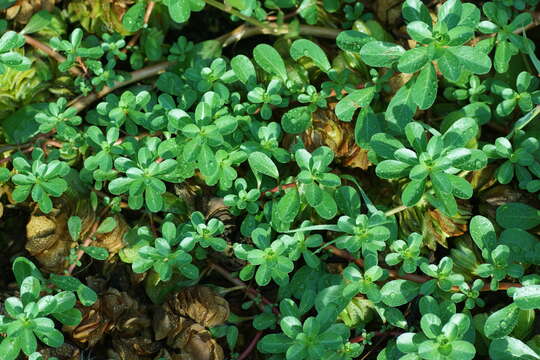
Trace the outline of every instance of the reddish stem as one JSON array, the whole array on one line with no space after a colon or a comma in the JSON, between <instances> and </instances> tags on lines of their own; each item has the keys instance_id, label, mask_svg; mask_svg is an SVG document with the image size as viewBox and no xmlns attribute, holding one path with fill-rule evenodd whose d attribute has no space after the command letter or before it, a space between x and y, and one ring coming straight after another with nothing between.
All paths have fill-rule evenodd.
<instances>
[{"instance_id":1,"label":"reddish stem","mask_svg":"<svg viewBox=\"0 0 540 360\"><path fill-rule=\"evenodd\" d=\"M45 44L35 39L28 35L24 35L26 43L39 50L43 52L54 59L59 63L65 62L66 58L61 55L51 48ZM68 70L75 76L82 75L81 71L77 68L73 67Z\"/></svg>"},{"instance_id":2,"label":"reddish stem","mask_svg":"<svg viewBox=\"0 0 540 360\"><path fill-rule=\"evenodd\" d=\"M262 336L263 332L262 331L258 331L248 346L242 353L239 357L238 360L242 360L247 359L256 346L258 341L259 341Z\"/></svg>"},{"instance_id":3,"label":"reddish stem","mask_svg":"<svg viewBox=\"0 0 540 360\"><path fill-rule=\"evenodd\" d=\"M400 331L391 331L387 332L377 332L373 335L376 336L398 336L402 334L404 332ZM363 341L366 339L362 336L359 336L349 340L350 343L358 343Z\"/></svg>"},{"instance_id":4,"label":"reddish stem","mask_svg":"<svg viewBox=\"0 0 540 360\"><path fill-rule=\"evenodd\" d=\"M269 305L273 303L266 298L255 289L251 288L240 280L233 277L226 269L215 263L211 263L210 266L218 272L228 280L236 285L244 287L247 296L254 300L260 296L262 303ZM280 314L278 309L272 306L272 310L274 314L278 315ZM260 310L264 312L264 308L263 304L256 303Z\"/></svg>"},{"instance_id":5,"label":"reddish stem","mask_svg":"<svg viewBox=\"0 0 540 360\"><path fill-rule=\"evenodd\" d=\"M293 188L297 186L296 183L288 183L290 184L279 185L271 189L267 190L261 194L261 198L267 193L275 193L289 188Z\"/></svg>"},{"instance_id":6,"label":"reddish stem","mask_svg":"<svg viewBox=\"0 0 540 360\"><path fill-rule=\"evenodd\" d=\"M147 6L146 11L144 17L144 24L147 25L155 5L155 1L150 1ZM126 47L122 51L122 52L127 53L128 49L134 46L137 42L140 36L141 36L142 30L139 30L130 40Z\"/></svg>"},{"instance_id":7,"label":"reddish stem","mask_svg":"<svg viewBox=\"0 0 540 360\"><path fill-rule=\"evenodd\" d=\"M107 213L110 207L110 205L109 205L102 210L98 217L97 221L95 221L90 232L81 246L86 247L90 245L93 240L93 237L97 231L101 222L101 218ZM75 262L69 266L68 270L67 275L71 275L74 269L76 268L77 264L81 259L84 254L84 250L80 249L77 254L77 258Z\"/></svg>"},{"instance_id":8,"label":"reddish stem","mask_svg":"<svg viewBox=\"0 0 540 360\"><path fill-rule=\"evenodd\" d=\"M424 283L432 279L431 277L422 275L414 274L401 274L397 271L392 269L384 269L388 271L390 277L393 278L409 280L418 283ZM327 245L325 249L337 256L347 260L354 263L358 266L363 268L364 266L363 260L354 258L351 254L344 250L339 249L332 245ZM497 290L506 290L513 287L521 287L521 284L505 282L500 282ZM488 283L480 291L492 291ZM455 286L452 289L452 291L459 291L459 287Z\"/></svg>"},{"instance_id":9,"label":"reddish stem","mask_svg":"<svg viewBox=\"0 0 540 360\"><path fill-rule=\"evenodd\" d=\"M298 11L298 9L295 9L295 10L283 16L283 20L286 20L293 17L297 15ZM278 16L274 15L270 15L266 17L267 22L268 21L274 21L278 20Z\"/></svg>"}]
</instances>

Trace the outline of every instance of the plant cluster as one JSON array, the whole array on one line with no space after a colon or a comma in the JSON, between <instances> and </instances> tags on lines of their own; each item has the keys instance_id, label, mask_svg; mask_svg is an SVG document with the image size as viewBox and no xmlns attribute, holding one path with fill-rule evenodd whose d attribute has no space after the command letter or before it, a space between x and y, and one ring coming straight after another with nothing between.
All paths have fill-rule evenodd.
<instances>
[{"instance_id":1,"label":"plant cluster","mask_svg":"<svg viewBox=\"0 0 540 360\"><path fill-rule=\"evenodd\" d=\"M39 90L46 101L23 105L1 121L0 216L7 219L0 242L7 247L17 289L0 287L0 353L5 360L16 360L21 353L36 360L68 342L79 349L95 346L93 316L110 316L112 325L122 317L101 310L108 303L92 275L114 284L114 271L128 271L132 298L159 306L153 321L135 321L150 336L145 343L120 325L101 328L100 339L115 330L114 349L128 333L140 359L197 359L342 360L362 358L403 360L540 359L539 317L540 303L540 141L540 68L533 31L539 19L535 0L469 2L404 0L394 7L379 2L290 0L144 0L123 2L119 16L103 2L36 9L28 19L14 15L19 2L0 1L8 20L0 21L0 82L34 69L62 89ZM229 300L231 311L225 323L213 321L204 301L193 297L174 303L179 292L204 283ZM206 334L197 350L182 339L173 316L180 316L192 334ZM9 224L18 223L30 216L25 237L9 231ZM219 19L201 39L201 23ZM397 23L384 22L381 13L394 16ZM126 351L116 351L115 358L127 359ZM122 309L141 310L127 301ZM173 303L183 310L172 316ZM97 14L89 23L82 14ZM92 329L78 334L76 326Z\"/></svg>"}]
</instances>

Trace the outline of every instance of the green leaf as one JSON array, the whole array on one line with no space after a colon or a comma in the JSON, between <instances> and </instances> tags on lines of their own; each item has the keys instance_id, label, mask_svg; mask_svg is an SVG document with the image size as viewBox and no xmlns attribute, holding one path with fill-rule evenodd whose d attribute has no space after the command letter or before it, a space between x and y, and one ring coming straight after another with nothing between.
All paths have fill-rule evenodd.
<instances>
[{"instance_id":1,"label":"green leaf","mask_svg":"<svg viewBox=\"0 0 540 360\"><path fill-rule=\"evenodd\" d=\"M51 282L63 290L76 291L82 283L81 282L81 281L74 277L70 276L63 276L61 275L51 274L50 278Z\"/></svg>"},{"instance_id":2,"label":"green leaf","mask_svg":"<svg viewBox=\"0 0 540 360\"><path fill-rule=\"evenodd\" d=\"M35 104L28 105L21 108L7 118L2 121L2 128L8 144L21 144L26 142L39 132L39 124L34 120L37 113L45 111L48 107L48 103L33 103Z\"/></svg>"},{"instance_id":3,"label":"green leaf","mask_svg":"<svg viewBox=\"0 0 540 360\"><path fill-rule=\"evenodd\" d=\"M447 50L452 53L465 68L475 74L485 74L489 72L491 68L491 61L488 55L487 55L479 49L475 47L465 46L460 46L458 47L451 47Z\"/></svg>"},{"instance_id":4,"label":"green leaf","mask_svg":"<svg viewBox=\"0 0 540 360\"><path fill-rule=\"evenodd\" d=\"M308 106L302 106L300 107L296 107L289 110L282 115L281 122L284 131L291 134L298 134L302 133L306 130L311 126L311 117L312 113Z\"/></svg>"},{"instance_id":5,"label":"green leaf","mask_svg":"<svg viewBox=\"0 0 540 360\"><path fill-rule=\"evenodd\" d=\"M372 86L364 89L355 90L340 100L336 106L335 111L336 115L339 119L343 121L350 122L356 110L361 107L367 107L372 101L376 91L376 87Z\"/></svg>"},{"instance_id":6,"label":"green leaf","mask_svg":"<svg viewBox=\"0 0 540 360\"><path fill-rule=\"evenodd\" d=\"M495 247L497 244L497 242L495 230L491 222L486 218L480 215L473 217L470 223L470 233L473 240L476 244L482 251L486 258L489 254Z\"/></svg>"},{"instance_id":7,"label":"green leaf","mask_svg":"<svg viewBox=\"0 0 540 360\"><path fill-rule=\"evenodd\" d=\"M429 61L428 51L426 47L419 47L408 50L400 57L398 64L398 70L405 73L414 73L419 70L426 65Z\"/></svg>"},{"instance_id":8,"label":"green leaf","mask_svg":"<svg viewBox=\"0 0 540 360\"><path fill-rule=\"evenodd\" d=\"M43 276L40 271L35 264L26 258L22 257L17 257L12 264L12 268L17 284L21 285L23 280L28 276L32 276L40 280L40 281L44 281Z\"/></svg>"},{"instance_id":9,"label":"green leaf","mask_svg":"<svg viewBox=\"0 0 540 360\"><path fill-rule=\"evenodd\" d=\"M349 186L342 186L336 190L335 194L335 198L339 209L342 213L351 217L355 216L360 213L361 201L360 197L357 192L353 187Z\"/></svg>"},{"instance_id":10,"label":"green leaf","mask_svg":"<svg viewBox=\"0 0 540 360\"><path fill-rule=\"evenodd\" d=\"M97 300L97 296L96 292L89 287L83 284L80 284L77 289L77 294L81 303L85 306L90 306L96 302Z\"/></svg>"},{"instance_id":11,"label":"green leaf","mask_svg":"<svg viewBox=\"0 0 540 360\"><path fill-rule=\"evenodd\" d=\"M433 37L431 29L431 24L427 24L423 22L419 21L415 21L407 24L407 31L411 37L414 40L424 44L427 44L432 41Z\"/></svg>"},{"instance_id":12,"label":"green leaf","mask_svg":"<svg viewBox=\"0 0 540 360\"><path fill-rule=\"evenodd\" d=\"M412 88L412 97L414 101L418 106L421 110L425 110L429 108L434 104L437 94L437 88L438 86L436 72L433 64L429 64L425 66L419 74Z\"/></svg>"},{"instance_id":13,"label":"green leaf","mask_svg":"<svg viewBox=\"0 0 540 360\"><path fill-rule=\"evenodd\" d=\"M372 111L370 107L364 107L360 112L357 118L355 128L355 138L356 144L363 148L370 148L370 141L373 135L382 132L381 126L382 118L382 114L376 114Z\"/></svg>"},{"instance_id":14,"label":"green leaf","mask_svg":"<svg viewBox=\"0 0 540 360\"><path fill-rule=\"evenodd\" d=\"M439 22L445 23L448 27L450 29L456 26L459 22L461 17L462 9L462 5L460 0L447 0L444 4L439 7L437 15Z\"/></svg>"},{"instance_id":15,"label":"green leaf","mask_svg":"<svg viewBox=\"0 0 540 360\"><path fill-rule=\"evenodd\" d=\"M280 176L277 168L272 159L265 154L261 152L252 152L248 158L248 162L251 168L254 173L260 173L271 177L276 179Z\"/></svg>"},{"instance_id":16,"label":"green leaf","mask_svg":"<svg viewBox=\"0 0 540 360\"><path fill-rule=\"evenodd\" d=\"M52 19L52 14L45 10L41 10L33 15L30 20L20 33L23 34L29 34L37 32L41 30L49 25Z\"/></svg>"},{"instance_id":17,"label":"green leaf","mask_svg":"<svg viewBox=\"0 0 540 360\"><path fill-rule=\"evenodd\" d=\"M398 178L406 176L412 165L396 160L384 160L377 165L376 169L376 173L378 177L385 179L389 179Z\"/></svg>"},{"instance_id":18,"label":"green leaf","mask_svg":"<svg viewBox=\"0 0 540 360\"><path fill-rule=\"evenodd\" d=\"M76 216L71 216L68 220L68 227L69 233L73 241L78 241L81 232L82 224L80 217Z\"/></svg>"},{"instance_id":19,"label":"green leaf","mask_svg":"<svg viewBox=\"0 0 540 360\"><path fill-rule=\"evenodd\" d=\"M51 347L57 347L61 346L64 342L64 337L62 333L54 328L38 326L33 330L36 335L42 342Z\"/></svg>"},{"instance_id":20,"label":"green leaf","mask_svg":"<svg viewBox=\"0 0 540 360\"><path fill-rule=\"evenodd\" d=\"M286 223L292 223L294 220L300 209L300 198L297 189L291 189L280 199L277 205L279 214L279 218Z\"/></svg>"},{"instance_id":21,"label":"green leaf","mask_svg":"<svg viewBox=\"0 0 540 360\"><path fill-rule=\"evenodd\" d=\"M405 127L413 118L417 107L413 99L413 93L411 84L409 82L400 88L390 101L385 113L385 118L394 131L402 132Z\"/></svg>"},{"instance_id":22,"label":"green leaf","mask_svg":"<svg viewBox=\"0 0 540 360\"><path fill-rule=\"evenodd\" d=\"M122 18L122 23L125 29L130 32L135 32L142 28L144 24L144 17L146 9L146 2L139 2L129 8Z\"/></svg>"},{"instance_id":23,"label":"green leaf","mask_svg":"<svg viewBox=\"0 0 540 360\"><path fill-rule=\"evenodd\" d=\"M364 45L373 40L373 38L366 34L359 31L351 30L347 30L339 33L338 38L337 36L336 42L339 48L343 50L352 52L359 53Z\"/></svg>"},{"instance_id":24,"label":"green leaf","mask_svg":"<svg viewBox=\"0 0 540 360\"><path fill-rule=\"evenodd\" d=\"M540 309L540 285L528 285L523 287L516 289L513 294L514 304L519 308L523 310L527 310Z\"/></svg>"},{"instance_id":25,"label":"green leaf","mask_svg":"<svg viewBox=\"0 0 540 360\"><path fill-rule=\"evenodd\" d=\"M500 41L496 47L494 59L494 66L495 70L499 73L503 73L508 71L509 66L511 58L519 52L517 48L507 41Z\"/></svg>"},{"instance_id":26,"label":"green leaf","mask_svg":"<svg viewBox=\"0 0 540 360\"><path fill-rule=\"evenodd\" d=\"M388 306L395 307L403 305L409 302L417 296L419 292L420 285L411 281L407 280L400 279L398 280L393 280L386 283L381 289L381 294L382 302Z\"/></svg>"},{"instance_id":27,"label":"green leaf","mask_svg":"<svg viewBox=\"0 0 540 360\"><path fill-rule=\"evenodd\" d=\"M432 20L427 8L421 0L406 0L403 4L402 8L402 12L403 16L409 23L415 21L420 21L427 24L431 24Z\"/></svg>"},{"instance_id":28,"label":"green leaf","mask_svg":"<svg viewBox=\"0 0 540 360\"><path fill-rule=\"evenodd\" d=\"M242 83L246 85L251 84L255 84L257 79L254 65L248 57L244 55L238 55L231 59L231 66L234 72L237 77Z\"/></svg>"},{"instance_id":29,"label":"green leaf","mask_svg":"<svg viewBox=\"0 0 540 360\"><path fill-rule=\"evenodd\" d=\"M439 69L444 77L451 81L458 81L462 73L463 66L457 56L448 50L445 50L442 56L437 61Z\"/></svg>"},{"instance_id":30,"label":"green leaf","mask_svg":"<svg viewBox=\"0 0 540 360\"><path fill-rule=\"evenodd\" d=\"M103 220L96 231L96 233L102 234L104 233L108 233L112 231L113 231L116 226L116 220L112 217L107 217L107 218Z\"/></svg>"},{"instance_id":31,"label":"green leaf","mask_svg":"<svg viewBox=\"0 0 540 360\"><path fill-rule=\"evenodd\" d=\"M289 347L293 344L292 340L283 334L270 334L265 336L261 340L257 345L257 349L263 353L275 353L273 354L281 353L285 353Z\"/></svg>"},{"instance_id":32,"label":"green leaf","mask_svg":"<svg viewBox=\"0 0 540 360\"><path fill-rule=\"evenodd\" d=\"M190 4L190 0L165 0L165 4L168 6L169 13L171 17L175 22L179 23L183 23L187 21L190 17L191 11Z\"/></svg>"},{"instance_id":33,"label":"green leaf","mask_svg":"<svg viewBox=\"0 0 540 360\"><path fill-rule=\"evenodd\" d=\"M399 45L391 43L379 41L371 41L363 46L360 52L361 58L366 64L371 66L378 67L390 67L394 63L399 60L401 56L405 53L405 49Z\"/></svg>"},{"instance_id":34,"label":"green leaf","mask_svg":"<svg viewBox=\"0 0 540 360\"><path fill-rule=\"evenodd\" d=\"M321 69L322 71L327 72L332 68L325 53L318 45L309 40L305 39L298 39L293 42L290 48L290 53L292 58L296 61L303 57L307 57L311 59L315 65Z\"/></svg>"},{"instance_id":35,"label":"green leaf","mask_svg":"<svg viewBox=\"0 0 540 360\"><path fill-rule=\"evenodd\" d=\"M4 53L16 48L18 48L24 45L25 41L23 36L14 31L6 31L0 38L0 53Z\"/></svg>"},{"instance_id":36,"label":"green leaf","mask_svg":"<svg viewBox=\"0 0 540 360\"><path fill-rule=\"evenodd\" d=\"M215 155L210 146L204 144L200 149L197 159L198 160L198 164L203 175L210 176L214 174L218 169L218 164Z\"/></svg>"},{"instance_id":37,"label":"green leaf","mask_svg":"<svg viewBox=\"0 0 540 360\"><path fill-rule=\"evenodd\" d=\"M163 199L160 192L156 191L153 187L147 187L145 190L145 201L146 205L151 212L160 212L163 206ZM133 198L131 195L129 199Z\"/></svg>"},{"instance_id":38,"label":"green leaf","mask_svg":"<svg viewBox=\"0 0 540 360\"><path fill-rule=\"evenodd\" d=\"M81 246L81 249L87 254L94 259L103 261L107 259L109 255L108 250L102 247L90 246Z\"/></svg>"},{"instance_id":39,"label":"green leaf","mask_svg":"<svg viewBox=\"0 0 540 360\"><path fill-rule=\"evenodd\" d=\"M495 339L509 335L518 323L520 309L515 304L511 304L495 312L488 317L484 325L484 332L487 337L491 339Z\"/></svg>"},{"instance_id":40,"label":"green leaf","mask_svg":"<svg viewBox=\"0 0 540 360\"><path fill-rule=\"evenodd\" d=\"M5 337L0 343L0 352L5 359L6 360L16 360L20 352L21 346L21 340L17 337Z\"/></svg>"},{"instance_id":41,"label":"green leaf","mask_svg":"<svg viewBox=\"0 0 540 360\"><path fill-rule=\"evenodd\" d=\"M71 326L76 326L80 323L82 319L82 315L79 309L73 308L69 309L69 310L59 313L58 312L53 314L54 317L64 325Z\"/></svg>"},{"instance_id":42,"label":"green leaf","mask_svg":"<svg viewBox=\"0 0 540 360\"><path fill-rule=\"evenodd\" d=\"M32 276L28 276L30 277L25 278L22 283L20 287L20 297L25 305L38 299L41 291L41 284L39 280Z\"/></svg>"},{"instance_id":43,"label":"green leaf","mask_svg":"<svg viewBox=\"0 0 540 360\"><path fill-rule=\"evenodd\" d=\"M409 207L416 205L421 199L424 194L425 186L425 180L413 180L406 185L403 192L401 197L403 204Z\"/></svg>"},{"instance_id":44,"label":"green leaf","mask_svg":"<svg viewBox=\"0 0 540 360\"><path fill-rule=\"evenodd\" d=\"M225 2L241 11L243 11L249 8L250 2L249 0L225 0L227 1Z\"/></svg>"},{"instance_id":45,"label":"green leaf","mask_svg":"<svg viewBox=\"0 0 540 360\"><path fill-rule=\"evenodd\" d=\"M335 217L337 213L337 205L332 195L326 191L322 191L322 197L320 202L315 206L315 210L316 210L318 215L325 219L329 220Z\"/></svg>"},{"instance_id":46,"label":"green leaf","mask_svg":"<svg viewBox=\"0 0 540 360\"><path fill-rule=\"evenodd\" d=\"M528 230L540 225L540 211L524 203L508 203L498 207L496 213L496 219L498 224L507 229L510 228L519 228L524 230Z\"/></svg>"},{"instance_id":47,"label":"green leaf","mask_svg":"<svg viewBox=\"0 0 540 360\"><path fill-rule=\"evenodd\" d=\"M536 353L524 343L517 339L510 337L504 337L502 338L493 340L490 345L489 350L489 355L491 360L536 360L540 359L540 356Z\"/></svg>"},{"instance_id":48,"label":"green leaf","mask_svg":"<svg viewBox=\"0 0 540 360\"><path fill-rule=\"evenodd\" d=\"M270 74L278 76L284 83L287 80L288 76L283 59L280 55L275 48L267 44L259 44L254 48L253 52L253 56L258 65L266 72Z\"/></svg>"}]
</instances>

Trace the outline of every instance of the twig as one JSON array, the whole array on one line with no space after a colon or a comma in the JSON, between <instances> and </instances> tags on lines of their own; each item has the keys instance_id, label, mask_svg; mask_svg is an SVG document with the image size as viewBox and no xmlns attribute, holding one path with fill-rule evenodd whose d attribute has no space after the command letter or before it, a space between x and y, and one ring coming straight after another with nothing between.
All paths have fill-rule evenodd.
<instances>
[{"instance_id":1,"label":"twig","mask_svg":"<svg viewBox=\"0 0 540 360\"><path fill-rule=\"evenodd\" d=\"M402 334L404 332L400 331L390 331L388 332L377 332L372 336L398 336ZM366 339L362 336L359 336L349 340L350 343L358 343L363 341Z\"/></svg>"},{"instance_id":2,"label":"twig","mask_svg":"<svg viewBox=\"0 0 540 360\"><path fill-rule=\"evenodd\" d=\"M408 208L406 205L402 205L385 212L385 216L387 216L388 217L405 210Z\"/></svg>"},{"instance_id":3,"label":"twig","mask_svg":"<svg viewBox=\"0 0 540 360\"><path fill-rule=\"evenodd\" d=\"M408 280L413 282L420 283L424 283L432 279L431 277L422 275L414 274L401 274L397 271L392 269L385 269L391 278ZM329 245L324 248L333 254L354 263L359 267L364 268L364 263L362 259L358 259L354 258L351 254L344 250L339 249L333 245ZM522 285L518 283L500 282L497 290L506 290L513 287L521 287ZM488 283L479 291L492 291ZM459 291L459 287L455 286L452 289L452 291Z\"/></svg>"},{"instance_id":4,"label":"twig","mask_svg":"<svg viewBox=\"0 0 540 360\"><path fill-rule=\"evenodd\" d=\"M256 347L257 343L262 336L263 332L262 331L258 331L248 346L242 353L239 357L238 360L243 360L248 358L248 357L254 349Z\"/></svg>"},{"instance_id":5,"label":"twig","mask_svg":"<svg viewBox=\"0 0 540 360\"><path fill-rule=\"evenodd\" d=\"M128 80L117 82L111 87L105 86L101 91L84 96L80 96L71 101L68 105L75 108L79 112L83 110L92 103L117 89L147 78L152 77L166 70L172 63L168 61L149 66L132 72Z\"/></svg>"},{"instance_id":6,"label":"twig","mask_svg":"<svg viewBox=\"0 0 540 360\"><path fill-rule=\"evenodd\" d=\"M286 24L282 25L274 24L270 24L266 27L248 26L246 24L242 24L227 34L225 34L216 39L217 41L221 42L223 47L226 47L240 40L259 35L269 35L278 36L287 34L291 32L290 26ZM306 25L300 25L298 28L299 35L321 37L319 38L335 39L342 30L336 29Z\"/></svg>"},{"instance_id":7,"label":"twig","mask_svg":"<svg viewBox=\"0 0 540 360\"><path fill-rule=\"evenodd\" d=\"M155 6L155 1L150 1L147 6L146 11L144 17L144 24L147 25L149 21L151 15ZM140 36L141 36L142 30L139 30L130 40L126 47L121 51L125 53L129 50L128 49L133 47L137 42Z\"/></svg>"},{"instance_id":8,"label":"twig","mask_svg":"<svg viewBox=\"0 0 540 360\"><path fill-rule=\"evenodd\" d=\"M264 23L252 17L247 16L230 6L215 0L204 0L207 4L217 8L221 10L237 17L255 26L263 28L269 28L269 24Z\"/></svg>"},{"instance_id":9,"label":"twig","mask_svg":"<svg viewBox=\"0 0 540 360\"><path fill-rule=\"evenodd\" d=\"M103 209L94 223L92 227L85 240L81 246L86 247L90 245L93 241L93 237L96 233L98 229L101 222L101 218L109 211L111 205L109 205ZM67 272L67 275L71 275L74 269L76 268L77 264L81 259L84 254L84 250L80 249L77 253L77 257L73 264L70 265Z\"/></svg>"},{"instance_id":10,"label":"twig","mask_svg":"<svg viewBox=\"0 0 540 360\"><path fill-rule=\"evenodd\" d=\"M268 193L275 193L288 188L294 188L297 186L296 183L288 183L290 184L279 185L271 189L265 191L261 194L260 198L261 198Z\"/></svg>"},{"instance_id":11,"label":"twig","mask_svg":"<svg viewBox=\"0 0 540 360\"><path fill-rule=\"evenodd\" d=\"M262 303L272 306L274 304L267 299L255 289L251 288L244 283L240 280L235 278L225 269L219 265L211 262L210 267L218 272L229 281L239 286L244 286L245 288L246 295L253 300L255 300L260 296ZM260 310L264 312L264 306L260 303L256 303ZM279 311L275 308L273 308L273 312L277 315L279 315Z\"/></svg>"},{"instance_id":12,"label":"twig","mask_svg":"<svg viewBox=\"0 0 540 360\"><path fill-rule=\"evenodd\" d=\"M32 37L28 35L24 35L26 43L39 50L43 52L60 63L65 62L66 58L58 53L47 45ZM77 76L82 75L82 73L77 67L73 67L68 70L74 75Z\"/></svg>"}]
</instances>

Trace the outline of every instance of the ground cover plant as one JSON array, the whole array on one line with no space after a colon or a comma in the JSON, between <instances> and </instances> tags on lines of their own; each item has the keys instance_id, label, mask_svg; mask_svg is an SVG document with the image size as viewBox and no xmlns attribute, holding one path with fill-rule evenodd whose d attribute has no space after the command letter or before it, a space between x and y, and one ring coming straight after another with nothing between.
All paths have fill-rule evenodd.
<instances>
[{"instance_id":1,"label":"ground cover plant","mask_svg":"<svg viewBox=\"0 0 540 360\"><path fill-rule=\"evenodd\" d=\"M540 359L540 239L540 63L535 45L540 42L538 0L434 1L406 0L357 1L347 0L95 0L0 0L0 354L1 359L241 360L364 359L393 360Z\"/></svg>"}]
</instances>

